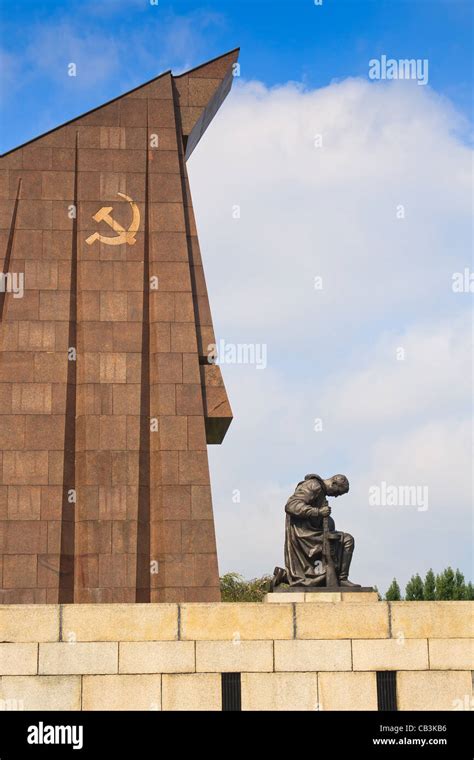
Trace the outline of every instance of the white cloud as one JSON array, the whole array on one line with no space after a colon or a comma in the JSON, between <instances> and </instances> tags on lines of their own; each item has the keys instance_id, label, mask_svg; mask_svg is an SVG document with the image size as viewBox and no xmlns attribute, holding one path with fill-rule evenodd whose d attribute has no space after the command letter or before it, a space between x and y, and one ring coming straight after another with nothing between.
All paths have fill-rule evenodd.
<instances>
[{"instance_id":1,"label":"white cloud","mask_svg":"<svg viewBox=\"0 0 474 760\"><path fill-rule=\"evenodd\" d=\"M20 54L13 50L8 50L8 41L4 39L4 50L0 50L0 55L8 85L4 92L23 89L27 95L31 88L48 86L54 90L55 102L55 118L44 129L57 125L58 112L65 108L69 119L129 90L173 67L176 74L202 62L214 34L225 26L225 18L222 13L198 9L179 15L169 8L154 6L143 0L103 0L75 5L52 20L35 22L25 33L24 48ZM121 15L123 21L118 31L108 25L109 17ZM69 63L75 63L77 70L76 76L67 75ZM130 66L130 51L133 51L133 65ZM29 138L38 136L37 127Z\"/></svg>"},{"instance_id":2,"label":"white cloud","mask_svg":"<svg viewBox=\"0 0 474 760\"><path fill-rule=\"evenodd\" d=\"M462 140L466 124L446 100L412 82L373 84L359 80L349 80L312 92L291 84L271 90L258 83L244 83L233 91L188 164L216 332L228 341L268 343L268 370L224 365L223 372L235 417L222 447L211 447L211 464L221 570L239 570L250 576L271 571L282 558L285 500L304 472L348 472L352 491L335 505L337 526L355 534L354 579L386 588L394 574L404 583L413 572L455 564L471 575L471 461L469 423L472 382L469 295L452 293L451 274L470 265L470 154ZM369 507L368 487L383 480L402 485L428 485L429 511ZM396 361L395 350L401 345L406 351L405 361ZM323 432L313 431L315 417L323 418ZM231 502L234 488L242 490L241 503ZM323 290L313 289L316 275L323 277ZM231 218L234 205L242 207L240 220ZM404 204L405 219L397 219L397 205ZM323 148L313 145L316 134L322 134Z\"/></svg>"},{"instance_id":3,"label":"white cloud","mask_svg":"<svg viewBox=\"0 0 474 760\"><path fill-rule=\"evenodd\" d=\"M405 308L405 318L418 309L420 290L426 307L438 308L435 287L443 277L448 290L452 271L466 262L466 253L461 247L466 228L469 199L468 151L451 134L462 125L440 99L408 82L392 87L351 80L316 91L303 92L293 85L271 90L250 83L231 95L190 164L199 228L208 249L208 267L222 283L229 263L233 266L231 287L217 289L214 307L225 313L224 330L236 324L230 315L237 314L241 328L266 330L267 338L283 333L297 341L293 320L312 320L319 339L327 333L327 316L332 323L346 321L351 306L358 318L348 325L350 333L373 320L375 306L378 317ZM323 276L324 291L315 294L313 284L315 276ZM397 205L404 204L406 219L396 219ZM232 219L232 206L241 206L241 219ZM314 135L322 134L323 148L314 148ZM213 169L211 185L203 164ZM449 228L449 251L444 236Z\"/></svg>"},{"instance_id":4,"label":"white cloud","mask_svg":"<svg viewBox=\"0 0 474 760\"><path fill-rule=\"evenodd\" d=\"M418 325L402 333L383 333L373 348L373 360L365 366L364 356L356 357L350 372L346 368L335 377L331 377L323 401L324 407L331 410L331 418L335 424L347 428L369 424L374 430L396 425L406 429L427 416L433 419L441 412L444 418L449 414L459 413L464 414L469 405L472 392L471 354L469 340L471 325L471 316L468 310L462 312L448 321L427 325ZM397 350L403 351L404 359L397 359Z\"/></svg>"},{"instance_id":5,"label":"white cloud","mask_svg":"<svg viewBox=\"0 0 474 760\"><path fill-rule=\"evenodd\" d=\"M116 40L109 35L92 31L87 27L68 21L59 21L54 24L38 24L23 54L21 65L26 70L28 78L33 79L40 75L69 93L71 85L80 90L95 90L113 77L120 68L120 46ZM68 67L72 62L76 67L76 76L70 76Z\"/></svg>"}]
</instances>

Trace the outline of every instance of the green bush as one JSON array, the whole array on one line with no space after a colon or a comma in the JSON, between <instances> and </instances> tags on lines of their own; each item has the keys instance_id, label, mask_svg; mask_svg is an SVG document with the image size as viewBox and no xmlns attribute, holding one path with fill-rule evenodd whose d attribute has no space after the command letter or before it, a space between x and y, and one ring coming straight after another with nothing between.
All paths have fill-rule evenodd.
<instances>
[{"instance_id":1,"label":"green bush","mask_svg":"<svg viewBox=\"0 0 474 760\"><path fill-rule=\"evenodd\" d=\"M271 576L264 576L260 578L255 578L251 580L246 580L238 573L232 572L223 575L220 579L221 598L223 602L258 602L262 601L266 593L268 593Z\"/></svg>"}]
</instances>

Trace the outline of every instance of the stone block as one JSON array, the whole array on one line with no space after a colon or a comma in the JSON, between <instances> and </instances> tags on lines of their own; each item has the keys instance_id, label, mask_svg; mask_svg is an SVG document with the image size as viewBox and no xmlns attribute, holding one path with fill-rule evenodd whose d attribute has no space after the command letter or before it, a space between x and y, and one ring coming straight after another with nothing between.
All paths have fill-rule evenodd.
<instances>
[{"instance_id":1,"label":"stone block","mask_svg":"<svg viewBox=\"0 0 474 760\"><path fill-rule=\"evenodd\" d=\"M455 671L437 672L433 671L417 672L403 671L397 674L397 702L399 710L419 710L424 711L439 710L472 710L472 680L471 671Z\"/></svg>"},{"instance_id":2,"label":"stone block","mask_svg":"<svg viewBox=\"0 0 474 760\"><path fill-rule=\"evenodd\" d=\"M241 679L242 697L242 711L295 711L304 710L309 711L318 709L318 694L317 673L242 673Z\"/></svg>"},{"instance_id":3,"label":"stone block","mask_svg":"<svg viewBox=\"0 0 474 760\"><path fill-rule=\"evenodd\" d=\"M342 597L345 596L339 592L329 592L317 593L306 592L304 595L304 601L310 603L320 603L339 602L343 601Z\"/></svg>"},{"instance_id":4,"label":"stone block","mask_svg":"<svg viewBox=\"0 0 474 760\"><path fill-rule=\"evenodd\" d=\"M66 639L70 632L74 634L77 641L139 641L172 640L177 639L178 629L178 608L176 604L157 604L137 603L132 605L122 604L107 604L105 615L103 606L92 604L81 605L77 604L63 606L63 634Z\"/></svg>"},{"instance_id":5,"label":"stone block","mask_svg":"<svg viewBox=\"0 0 474 760\"><path fill-rule=\"evenodd\" d=\"M371 640L353 640L352 644L353 658L353 671L412 670L423 670L428 669L428 645L426 639L401 639Z\"/></svg>"},{"instance_id":6,"label":"stone block","mask_svg":"<svg viewBox=\"0 0 474 760\"><path fill-rule=\"evenodd\" d=\"M81 709L81 676L4 676L0 681L0 706L4 705L4 709L15 709L31 711L69 711Z\"/></svg>"},{"instance_id":7,"label":"stone block","mask_svg":"<svg viewBox=\"0 0 474 760\"><path fill-rule=\"evenodd\" d=\"M406 638L472 638L474 634L474 602L466 601L428 601L424 602L391 602L391 622L392 636L397 636L401 634Z\"/></svg>"},{"instance_id":8,"label":"stone block","mask_svg":"<svg viewBox=\"0 0 474 760\"><path fill-rule=\"evenodd\" d=\"M108 642L78 642L73 640L68 642L50 643L40 643L39 648L39 673L45 675L94 674L109 674L118 672L118 643Z\"/></svg>"},{"instance_id":9,"label":"stone block","mask_svg":"<svg viewBox=\"0 0 474 760\"><path fill-rule=\"evenodd\" d=\"M190 641L149 641L145 642L121 642L119 646L119 672L128 674L139 673L188 673L195 672L195 643Z\"/></svg>"},{"instance_id":10,"label":"stone block","mask_svg":"<svg viewBox=\"0 0 474 760\"><path fill-rule=\"evenodd\" d=\"M134 711L161 710L161 675L88 675L83 677L82 696L82 709L88 711Z\"/></svg>"},{"instance_id":11,"label":"stone block","mask_svg":"<svg viewBox=\"0 0 474 760\"><path fill-rule=\"evenodd\" d=\"M263 605L259 603L239 603L199 604L181 604L181 638L185 640L234 640L238 637L242 640L287 639L293 638L293 609L291 604L283 605Z\"/></svg>"},{"instance_id":12,"label":"stone block","mask_svg":"<svg viewBox=\"0 0 474 760\"><path fill-rule=\"evenodd\" d=\"M21 384L19 383L13 386L12 403L12 412L18 414L50 414L52 410L52 389L50 384L38 383L33 383ZM24 456L27 452L22 452Z\"/></svg>"},{"instance_id":13,"label":"stone block","mask_svg":"<svg viewBox=\"0 0 474 760\"><path fill-rule=\"evenodd\" d=\"M0 676L11 675L17 676L24 675L33 675L37 673L38 663L38 644L34 643L0 643Z\"/></svg>"},{"instance_id":14,"label":"stone block","mask_svg":"<svg viewBox=\"0 0 474 760\"><path fill-rule=\"evenodd\" d=\"M31 554L27 555L19 554L5 554L3 558L3 589L24 587L31 588L36 587L37 567L37 554Z\"/></svg>"},{"instance_id":15,"label":"stone block","mask_svg":"<svg viewBox=\"0 0 474 760\"><path fill-rule=\"evenodd\" d=\"M376 672L320 672L318 676L319 696L319 709L323 711L333 710L340 711L355 711L378 710Z\"/></svg>"},{"instance_id":16,"label":"stone block","mask_svg":"<svg viewBox=\"0 0 474 760\"><path fill-rule=\"evenodd\" d=\"M273 641L243 641L236 639L232 641L196 641L196 672L273 672Z\"/></svg>"},{"instance_id":17,"label":"stone block","mask_svg":"<svg viewBox=\"0 0 474 760\"><path fill-rule=\"evenodd\" d=\"M19 604L17 605L0 605L0 641L5 642L54 642L59 640L59 605Z\"/></svg>"},{"instance_id":18,"label":"stone block","mask_svg":"<svg viewBox=\"0 0 474 760\"><path fill-rule=\"evenodd\" d=\"M296 604L296 637L302 639L314 639L387 638L389 634L388 604L383 602L364 604L347 602L321 603Z\"/></svg>"},{"instance_id":19,"label":"stone block","mask_svg":"<svg viewBox=\"0 0 474 760\"><path fill-rule=\"evenodd\" d=\"M474 671L474 639L428 639L429 655L429 666L431 670L469 670Z\"/></svg>"},{"instance_id":20,"label":"stone block","mask_svg":"<svg viewBox=\"0 0 474 760\"><path fill-rule=\"evenodd\" d=\"M195 674L163 674L162 679L162 710L171 711L220 711L222 707L221 684L221 675L213 673L209 674L197 673Z\"/></svg>"},{"instance_id":21,"label":"stone block","mask_svg":"<svg viewBox=\"0 0 474 760\"><path fill-rule=\"evenodd\" d=\"M378 593L375 591L368 591L364 592L341 592L341 601L345 602L364 603L373 603L379 601L378 597Z\"/></svg>"},{"instance_id":22,"label":"stone block","mask_svg":"<svg viewBox=\"0 0 474 760\"><path fill-rule=\"evenodd\" d=\"M351 654L351 642L347 640L309 640L303 641L299 640L285 641L274 641L275 653L275 671L295 671L299 672L318 671L346 671L352 669Z\"/></svg>"}]
</instances>

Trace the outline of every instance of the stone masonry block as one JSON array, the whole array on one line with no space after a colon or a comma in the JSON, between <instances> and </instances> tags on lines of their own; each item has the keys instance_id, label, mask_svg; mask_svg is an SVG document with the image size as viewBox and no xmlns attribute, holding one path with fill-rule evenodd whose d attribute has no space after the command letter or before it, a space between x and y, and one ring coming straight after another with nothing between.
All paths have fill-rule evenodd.
<instances>
[{"instance_id":1,"label":"stone masonry block","mask_svg":"<svg viewBox=\"0 0 474 760\"><path fill-rule=\"evenodd\" d=\"M65 638L71 631L75 636L77 641L139 641L172 640L177 639L178 626L178 606L174 604L142 604L138 603L133 605L123 604L107 604L106 615L102 606L93 604L85 604L65 605L63 609L63 634Z\"/></svg>"},{"instance_id":2,"label":"stone masonry block","mask_svg":"<svg viewBox=\"0 0 474 760\"><path fill-rule=\"evenodd\" d=\"M353 667L354 671L411 670L421 670L428 669L428 645L426 639L402 639L372 640L356 640L352 641L353 655Z\"/></svg>"},{"instance_id":3,"label":"stone masonry block","mask_svg":"<svg viewBox=\"0 0 474 760\"><path fill-rule=\"evenodd\" d=\"M33 675L37 673L38 651L38 644L34 643L2 643L0 646L0 676L11 675L17 676L24 675Z\"/></svg>"},{"instance_id":4,"label":"stone masonry block","mask_svg":"<svg viewBox=\"0 0 474 760\"><path fill-rule=\"evenodd\" d=\"M22 605L0 605L0 641L5 642L54 642L59 640L59 605L20 604Z\"/></svg>"},{"instance_id":5,"label":"stone masonry block","mask_svg":"<svg viewBox=\"0 0 474 760\"><path fill-rule=\"evenodd\" d=\"M293 612L292 605L263 605L259 603L236 603L202 604L181 604L181 638L185 640L234 640L238 638L242 640L291 639L293 635Z\"/></svg>"},{"instance_id":6,"label":"stone masonry block","mask_svg":"<svg viewBox=\"0 0 474 760\"><path fill-rule=\"evenodd\" d=\"M121 642L119 646L119 673L188 673L195 672L195 643L190 641L148 641L146 642Z\"/></svg>"},{"instance_id":7,"label":"stone masonry block","mask_svg":"<svg viewBox=\"0 0 474 760\"><path fill-rule=\"evenodd\" d=\"M406 638L472 638L474 634L474 602L466 601L429 601L425 602L391 602L392 635L397 636L401 633Z\"/></svg>"},{"instance_id":8,"label":"stone masonry block","mask_svg":"<svg viewBox=\"0 0 474 760\"><path fill-rule=\"evenodd\" d=\"M95 642L85 643L72 640L68 642L50 643L43 643L39 645L39 673L46 675L92 674L106 674L118 672L118 643L106 642Z\"/></svg>"},{"instance_id":9,"label":"stone masonry block","mask_svg":"<svg viewBox=\"0 0 474 760\"><path fill-rule=\"evenodd\" d=\"M196 672L273 672L273 641L243 641L237 639L231 642L225 641L196 641Z\"/></svg>"},{"instance_id":10,"label":"stone masonry block","mask_svg":"<svg viewBox=\"0 0 474 760\"><path fill-rule=\"evenodd\" d=\"M326 603L296 604L296 637L303 639L318 639L383 638L387 638L389 633L388 604L383 602L365 604L346 602L342 603L337 602L333 603Z\"/></svg>"},{"instance_id":11,"label":"stone masonry block","mask_svg":"<svg viewBox=\"0 0 474 760\"><path fill-rule=\"evenodd\" d=\"M49 711L58 710L62 711L81 710L81 678L77 676L4 676L0 682L0 704L4 704L7 709Z\"/></svg>"},{"instance_id":12,"label":"stone masonry block","mask_svg":"<svg viewBox=\"0 0 474 760\"><path fill-rule=\"evenodd\" d=\"M474 639L428 639L429 655L429 666L431 670L469 670L474 671Z\"/></svg>"},{"instance_id":13,"label":"stone masonry block","mask_svg":"<svg viewBox=\"0 0 474 760\"><path fill-rule=\"evenodd\" d=\"M372 710L378 710L376 672L319 672L318 677L320 710L326 711L331 710L343 711Z\"/></svg>"},{"instance_id":14,"label":"stone masonry block","mask_svg":"<svg viewBox=\"0 0 474 760\"><path fill-rule=\"evenodd\" d=\"M89 675L83 677L82 704L82 710L93 711L101 710L110 711L121 711L130 710L134 711L161 710L161 675Z\"/></svg>"},{"instance_id":15,"label":"stone masonry block","mask_svg":"<svg viewBox=\"0 0 474 760\"><path fill-rule=\"evenodd\" d=\"M294 640L292 641L275 641L275 671L297 671L301 672L314 671L347 671L352 669L351 656L351 642L347 640L322 640L302 641Z\"/></svg>"},{"instance_id":16,"label":"stone masonry block","mask_svg":"<svg viewBox=\"0 0 474 760\"><path fill-rule=\"evenodd\" d=\"M423 672L403 671L397 674L397 701L399 710L455 710L472 709L472 682L471 671L453 671L439 672L429 671Z\"/></svg>"},{"instance_id":17,"label":"stone masonry block","mask_svg":"<svg viewBox=\"0 0 474 760\"><path fill-rule=\"evenodd\" d=\"M221 687L221 676L216 673L207 674L200 673L196 674L163 674L162 679L162 710L185 711L189 710L196 711L220 711L222 706Z\"/></svg>"},{"instance_id":18,"label":"stone masonry block","mask_svg":"<svg viewBox=\"0 0 474 760\"><path fill-rule=\"evenodd\" d=\"M242 673L241 679L242 689L242 711L296 711L303 710L310 711L318 709L318 694L317 673Z\"/></svg>"}]
</instances>

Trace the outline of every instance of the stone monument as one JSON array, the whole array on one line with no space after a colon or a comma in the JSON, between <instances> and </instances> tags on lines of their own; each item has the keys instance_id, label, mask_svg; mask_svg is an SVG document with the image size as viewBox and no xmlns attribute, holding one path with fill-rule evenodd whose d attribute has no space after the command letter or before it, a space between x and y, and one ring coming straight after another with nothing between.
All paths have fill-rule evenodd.
<instances>
[{"instance_id":1,"label":"stone monument","mask_svg":"<svg viewBox=\"0 0 474 760\"><path fill-rule=\"evenodd\" d=\"M187 174L186 163L231 88L239 50L235 50L177 77L169 72L1 156L0 193L3 261L0 294L0 603L143 602L220 601L219 579L206 445L221 443L233 417L219 367L208 361L210 347L215 341Z\"/></svg>"}]
</instances>

